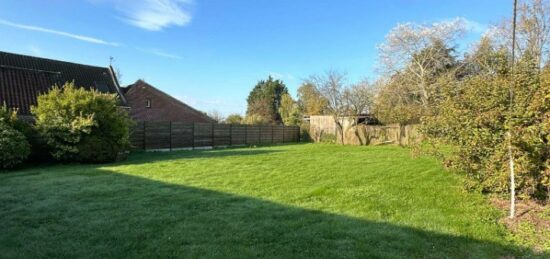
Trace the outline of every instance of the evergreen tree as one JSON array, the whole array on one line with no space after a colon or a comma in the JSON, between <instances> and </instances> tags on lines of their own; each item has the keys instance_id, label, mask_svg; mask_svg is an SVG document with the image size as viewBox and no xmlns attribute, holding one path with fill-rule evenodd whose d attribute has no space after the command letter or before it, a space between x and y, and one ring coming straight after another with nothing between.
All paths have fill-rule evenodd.
<instances>
[{"instance_id":1,"label":"evergreen tree","mask_svg":"<svg viewBox=\"0 0 550 259\"><path fill-rule=\"evenodd\" d=\"M276 124L282 123L282 119L279 110L281 103L282 96L289 93L284 83L280 80L276 80L269 76L267 80L262 80L257 83L250 93L247 99L248 106L247 111L247 116L258 115L265 119L267 123Z\"/></svg>"}]
</instances>

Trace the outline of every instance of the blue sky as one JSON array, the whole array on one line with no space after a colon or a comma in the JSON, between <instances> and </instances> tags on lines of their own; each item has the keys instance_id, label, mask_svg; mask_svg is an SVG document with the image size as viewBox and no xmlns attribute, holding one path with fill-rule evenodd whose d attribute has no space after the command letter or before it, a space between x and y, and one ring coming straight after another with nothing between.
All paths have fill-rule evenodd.
<instances>
[{"instance_id":1,"label":"blue sky","mask_svg":"<svg viewBox=\"0 0 550 259\"><path fill-rule=\"evenodd\" d=\"M164 91L204 111L217 110L224 114L245 112L247 95L256 82L270 75L283 80L293 95L302 80L310 75L333 69L347 72L350 82L365 78L374 79L378 44L382 43L387 32L398 23L408 22L429 23L462 17L471 23L471 31L459 46L464 48L480 35L491 24L499 22L511 12L512 1L496 0L459 1L427 0L375 1L359 0L106 0L0 0L0 50L107 67L110 55L115 58L114 64L123 74L121 80L124 85L143 79Z\"/></svg>"}]
</instances>

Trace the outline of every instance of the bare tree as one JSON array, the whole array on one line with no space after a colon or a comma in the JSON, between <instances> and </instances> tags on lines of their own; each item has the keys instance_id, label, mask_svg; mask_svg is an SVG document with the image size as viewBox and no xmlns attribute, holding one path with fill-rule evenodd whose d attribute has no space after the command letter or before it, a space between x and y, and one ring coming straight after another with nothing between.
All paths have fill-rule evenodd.
<instances>
[{"instance_id":1,"label":"bare tree","mask_svg":"<svg viewBox=\"0 0 550 259\"><path fill-rule=\"evenodd\" d=\"M343 145L344 142L342 117L344 116L347 110L344 98L344 89L347 78L345 74L335 70L328 70L323 74L310 76L308 82L314 85L323 98L326 100L326 114L332 116L337 128L337 133L340 137L340 141Z\"/></svg>"},{"instance_id":2,"label":"bare tree","mask_svg":"<svg viewBox=\"0 0 550 259\"><path fill-rule=\"evenodd\" d=\"M374 89L372 88L367 80L363 80L358 83L344 89L343 98L345 107L347 108L348 114L350 117L354 118L355 123L356 123L358 115L364 114L370 112L373 103L374 95Z\"/></svg>"},{"instance_id":3,"label":"bare tree","mask_svg":"<svg viewBox=\"0 0 550 259\"><path fill-rule=\"evenodd\" d=\"M361 114L369 111L372 105L374 97L374 92L366 79L356 84L350 86L346 86L347 79L345 74L334 70L330 70L321 75L317 75L311 76L308 82L316 87L322 98L326 100L326 109L325 113L332 117L337 128L337 133L340 143L344 145L344 135L348 127L352 127L357 125L358 117Z\"/></svg>"},{"instance_id":4,"label":"bare tree","mask_svg":"<svg viewBox=\"0 0 550 259\"><path fill-rule=\"evenodd\" d=\"M223 122L225 118L224 117L219 111L215 110L212 110L208 112L207 115L217 123L219 123Z\"/></svg>"},{"instance_id":5,"label":"bare tree","mask_svg":"<svg viewBox=\"0 0 550 259\"><path fill-rule=\"evenodd\" d=\"M508 19L503 21L497 26L492 27L486 36L494 40L497 45L504 47L511 52L512 44L516 52L519 58L527 53L535 58L539 65L539 67L543 67L548 61L550 52L550 2L541 0L527 0L517 4L517 19L515 38L515 42L512 43L513 27L514 22Z\"/></svg>"},{"instance_id":6,"label":"bare tree","mask_svg":"<svg viewBox=\"0 0 550 259\"><path fill-rule=\"evenodd\" d=\"M362 140L359 136L358 128L356 127L358 123L359 115L369 113L372 108L374 99L374 88L371 87L367 80L363 80L358 83L353 85L350 87L345 89L343 94L344 102L348 115L347 117L350 119L350 123L349 127L354 128L354 132L360 142Z\"/></svg>"},{"instance_id":7,"label":"bare tree","mask_svg":"<svg viewBox=\"0 0 550 259\"><path fill-rule=\"evenodd\" d=\"M411 91L405 94L417 94L421 103L424 107L428 107L432 98L433 88L435 85L431 81L441 68L445 68L455 60L450 53L455 42L459 38L464 34L466 26L464 20L459 18L451 21L436 23L429 25L422 25L411 23L399 24L391 30L385 39L384 43L378 46L379 54L380 69L386 77L391 78L398 74L407 74L400 80L407 79L403 83L408 85Z\"/></svg>"},{"instance_id":8,"label":"bare tree","mask_svg":"<svg viewBox=\"0 0 550 259\"><path fill-rule=\"evenodd\" d=\"M540 68L547 59L549 47L550 33L550 19L549 15L550 7L547 1L537 0L533 0L529 3L524 2L520 7L519 26L517 29L518 36L522 37L523 46L524 50L530 51L537 61Z\"/></svg>"}]
</instances>

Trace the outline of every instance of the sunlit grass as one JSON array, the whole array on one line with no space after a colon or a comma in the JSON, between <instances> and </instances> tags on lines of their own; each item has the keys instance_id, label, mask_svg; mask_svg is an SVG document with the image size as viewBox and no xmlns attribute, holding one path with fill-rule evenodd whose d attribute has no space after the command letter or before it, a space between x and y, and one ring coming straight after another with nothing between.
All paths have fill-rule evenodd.
<instances>
[{"instance_id":1,"label":"sunlit grass","mask_svg":"<svg viewBox=\"0 0 550 259\"><path fill-rule=\"evenodd\" d=\"M397 147L361 147L305 144L267 147L162 153L140 153L131 155L128 161L109 165L62 165L28 169L0 175L0 255L29 257L44 256L88 257L168 257L173 256L206 257L432 257L498 257L527 252L507 242L507 231L496 221L499 215L481 195L464 192L459 176L444 171L434 159L429 157L412 158L409 150Z\"/></svg>"}]
</instances>

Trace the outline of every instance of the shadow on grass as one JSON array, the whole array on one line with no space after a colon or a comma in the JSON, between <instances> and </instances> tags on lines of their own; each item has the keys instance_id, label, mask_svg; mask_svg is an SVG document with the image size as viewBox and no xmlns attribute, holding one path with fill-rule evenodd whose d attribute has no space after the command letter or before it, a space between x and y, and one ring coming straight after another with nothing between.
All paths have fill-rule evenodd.
<instances>
[{"instance_id":1,"label":"shadow on grass","mask_svg":"<svg viewBox=\"0 0 550 259\"><path fill-rule=\"evenodd\" d=\"M288 206L260 199L172 184L95 169L91 169L75 175L42 174L23 177L0 178L0 255L7 258L62 257L106 257L110 258L145 257L188 257L241 258L274 257L292 258L317 257L329 258L338 257L360 257L485 258L501 257L525 252L518 248L498 243L420 230L409 227L370 221L312 210ZM210 152L198 152L206 155Z\"/></svg>"},{"instance_id":2,"label":"shadow on grass","mask_svg":"<svg viewBox=\"0 0 550 259\"><path fill-rule=\"evenodd\" d=\"M0 175L7 174L29 170L33 170L35 168L45 168L63 165L80 165L87 168L94 168L100 166L108 166L140 164L171 160L182 159L213 158L221 158L231 156L247 156L281 152L276 150L259 149L262 147L269 147L266 145L264 146L258 146L258 149L248 146L213 149L182 150L165 152L156 152L134 151L129 155L128 159L122 161L116 162L98 164L74 163L65 163L52 161L36 163L30 163L24 164L16 168L8 169L0 169ZM278 145L268 145L271 146L278 146L297 145L295 144L282 144Z\"/></svg>"}]
</instances>

